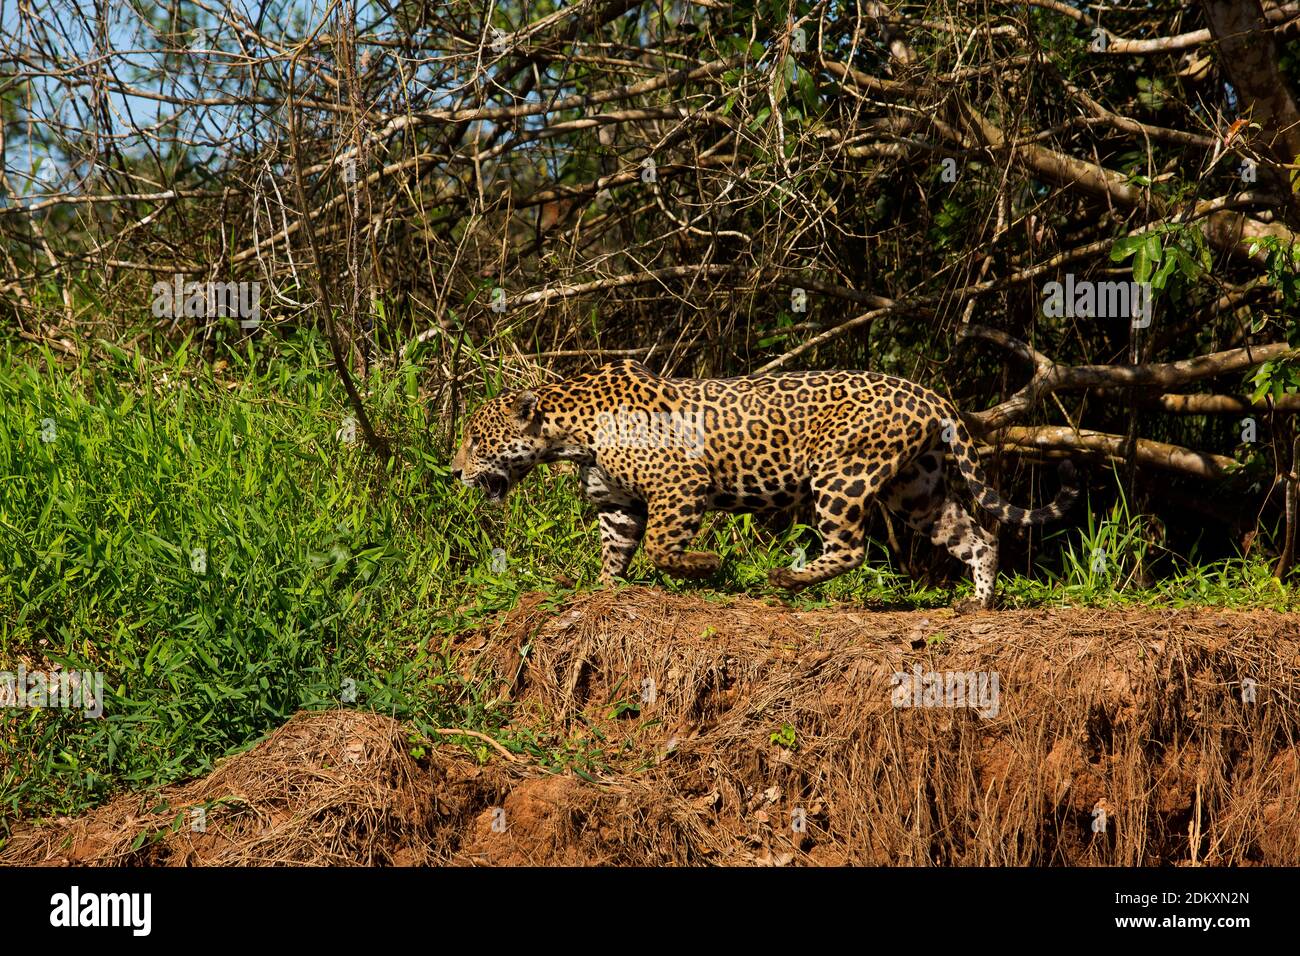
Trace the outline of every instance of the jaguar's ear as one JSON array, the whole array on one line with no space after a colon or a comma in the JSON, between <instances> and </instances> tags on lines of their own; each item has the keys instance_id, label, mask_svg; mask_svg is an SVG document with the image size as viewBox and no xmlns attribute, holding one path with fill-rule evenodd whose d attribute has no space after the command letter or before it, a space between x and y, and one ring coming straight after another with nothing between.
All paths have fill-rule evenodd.
<instances>
[{"instance_id":1,"label":"jaguar's ear","mask_svg":"<svg viewBox=\"0 0 1300 956\"><path fill-rule=\"evenodd\" d=\"M511 398L511 410L517 424L527 432L535 432L540 425L541 415L538 406L537 396L531 391L523 390Z\"/></svg>"}]
</instances>

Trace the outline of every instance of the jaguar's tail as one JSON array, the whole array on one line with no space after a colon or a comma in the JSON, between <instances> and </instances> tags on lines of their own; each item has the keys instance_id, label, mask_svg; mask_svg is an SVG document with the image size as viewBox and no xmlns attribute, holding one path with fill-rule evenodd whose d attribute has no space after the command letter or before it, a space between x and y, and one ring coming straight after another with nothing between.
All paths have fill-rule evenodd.
<instances>
[{"instance_id":1,"label":"jaguar's tail","mask_svg":"<svg viewBox=\"0 0 1300 956\"><path fill-rule=\"evenodd\" d=\"M952 448L959 470L972 491L976 504L1002 522L1025 526L1039 524L1061 518L1069 509L1079 494L1074 465L1067 460L1061 463L1058 470L1062 485L1054 500L1048 505L1032 510L1013 505L1002 498L988 483L980 464L974 443L959 416L952 418Z\"/></svg>"}]
</instances>

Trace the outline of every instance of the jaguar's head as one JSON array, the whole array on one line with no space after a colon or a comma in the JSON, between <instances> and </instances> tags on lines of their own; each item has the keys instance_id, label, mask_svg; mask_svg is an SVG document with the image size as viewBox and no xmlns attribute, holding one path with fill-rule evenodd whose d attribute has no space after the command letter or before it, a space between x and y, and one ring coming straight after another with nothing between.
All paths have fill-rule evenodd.
<instances>
[{"instance_id":1,"label":"jaguar's head","mask_svg":"<svg viewBox=\"0 0 1300 956\"><path fill-rule=\"evenodd\" d=\"M472 487L478 487L492 503L502 502L510 489L542 460L547 448L537 396L532 391L508 391L484 402L468 419L462 441L452 461L452 477Z\"/></svg>"}]
</instances>

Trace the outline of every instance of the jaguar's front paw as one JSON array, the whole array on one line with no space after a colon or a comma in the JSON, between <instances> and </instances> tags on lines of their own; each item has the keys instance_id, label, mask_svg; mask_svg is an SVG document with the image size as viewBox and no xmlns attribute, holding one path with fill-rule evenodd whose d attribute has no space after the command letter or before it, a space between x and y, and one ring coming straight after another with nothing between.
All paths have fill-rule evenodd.
<instances>
[{"instance_id":1,"label":"jaguar's front paw","mask_svg":"<svg viewBox=\"0 0 1300 956\"><path fill-rule=\"evenodd\" d=\"M803 585L798 579L797 574L789 568L782 567L774 569L769 572L768 579L771 586L791 591L797 591L802 589Z\"/></svg>"},{"instance_id":2,"label":"jaguar's front paw","mask_svg":"<svg viewBox=\"0 0 1300 956\"><path fill-rule=\"evenodd\" d=\"M679 564L680 576L690 579L702 579L711 577L718 572L722 564L722 558L714 552L690 552L683 555Z\"/></svg>"}]
</instances>

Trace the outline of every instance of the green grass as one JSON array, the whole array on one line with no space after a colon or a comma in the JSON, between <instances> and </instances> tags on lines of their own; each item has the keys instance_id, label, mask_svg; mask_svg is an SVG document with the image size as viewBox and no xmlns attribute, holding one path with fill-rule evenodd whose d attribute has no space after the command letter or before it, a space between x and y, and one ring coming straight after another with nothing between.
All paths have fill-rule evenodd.
<instances>
[{"instance_id":1,"label":"green grass","mask_svg":"<svg viewBox=\"0 0 1300 956\"><path fill-rule=\"evenodd\" d=\"M337 436L348 410L319 340L306 333L251 356L227 351L221 372L183 348L164 362L145 361L102 343L96 361L69 368L50 354L8 344L0 354L0 670L52 668L103 672L107 690L102 720L59 709L0 710L0 818L78 812L124 789L158 785L204 773L217 758L251 745L299 709L356 706L410 721L414 748L435 726L480 729L556 768L600 766L599 740L535 737L503 727L511 716L464 676L446 651L448 634L514 602L525 589L563 593L552 583L562 575L587 588L597 580L599 547L593 521L576 497L575 480L541 469L496 510L450 481L445 455L426 427L416 368L377 373L364 383L369 407L398 452L386 474L360 443L349 447ZM1001 578L1007 603L1193 603L1290 606L1290 597L1259 563L1229 562L1186 570L1137 591L1128 572L1142 538L1126 513L1095 519L1090 512L1083 528L1059 530L1062 571ZM798 530L773 540L757 534L747 518L722 518L711 523L702 542L727 558L723 573L706 590L659 576L639 556L633 574L673 591L766 593L767 570L790 561ZM887 550L875 544L868 565L796 599L804 607L836 600L922 608L947 605L951 592L921 585L891 567ZM1115 557L1107 572L1094 571L1086 558L1099 546Z\"/></svg>"},{"instance_id":2,"label":"green grass","mask_svg":"<svg viewBox=\"0 0 1300 956\"><path fill-rule=\"evenodd\" d=\"M98 801L112 788L165 782L205 771L214 759L255 740L301 708L338 707L347 687L356 686L356 704L411 720L416 728L464 725L492 729L502 717L484 712L477 688L463 685L441 652L442 636L469 617L508 605L536 577L520 556L511 575L492 578L485 563L496 537L517 534L508 519L480 523L471 495L453 492L442 457L426 440L422 410L403 374L367 382L373 409L400 441L400 459L384 476L361 445L346 446L337 437L345 412L339 389L313 341L307 338L258 368L231 354L220 378L182 352L160 366L128 360L67 370L48 355L5 355L0 370L0 561L0 668L101 670L107 689L104 719L89 721L76 712L27 709L5 713L0 806L9 812L69 812ZM533 516L525 533L579 527L579 518L561 513L552 521Z\"/></svg>"}]
</instances>

